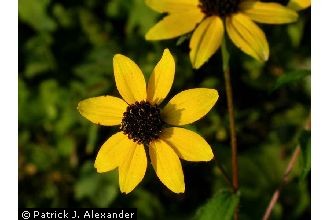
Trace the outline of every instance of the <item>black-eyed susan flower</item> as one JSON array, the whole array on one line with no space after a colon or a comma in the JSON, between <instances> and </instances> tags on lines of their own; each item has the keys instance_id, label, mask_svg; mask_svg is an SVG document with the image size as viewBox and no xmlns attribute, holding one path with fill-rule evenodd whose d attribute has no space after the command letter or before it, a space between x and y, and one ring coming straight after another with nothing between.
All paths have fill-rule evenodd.
<instances>
[{"instance_id":1,"label":"black-eyed susan flower","mask_svg":"<svg viewBox=\"0 0 330 220\"><path fill-rule=\"evenodd\" d=\"M166 48L161 59L155 67L147 85L142 72L138 66L127 57L119 54L115 55L113 59L115 81L118 90L123 99L111 96L103 96L91 98L81 101L78 105L79 112L90 121L97 124L108 126L120 125L119 132L110 137L101 147L96 157L95 166L98 172L106 172L118 168L119 172L119 183L121 192L130 193L141 181L146 173L147 164L146 147L149 152L152 165L162 183L175 193L181 193L185 191L184 176L179 158L189 161L210 161L213 157L212 149L208 144L199 134L177 126L189 124L203 117L214 105L219 97L215 89L200 88L185 90L176 95L161 109L160 105L169 92L173 82L175 71L175 64L171 53Z\"/></svg>"},{"instance_id":2,"label":"black-eyed susan flower","mask_svg":"<svg viewBox=\"0 0 330 220\"><path fill-rule=\"evenodd\" d=\"M190 59L194 68L198 68L204 64L217 50L220 46L222 42L225 30L234 44L244 52L249 55L260 61L266 61L269 56L269 47L264 33L254 22L270 24L281 24L296 21L298 16L296 12L288 8L277 3L266 3L255 0L146 0L146 4L154 10L163 13L169 13L163 19L151 28L145 36L147 40L159 40L175 38L193 31L190 41Z\"/></svg>"}]
</instances>

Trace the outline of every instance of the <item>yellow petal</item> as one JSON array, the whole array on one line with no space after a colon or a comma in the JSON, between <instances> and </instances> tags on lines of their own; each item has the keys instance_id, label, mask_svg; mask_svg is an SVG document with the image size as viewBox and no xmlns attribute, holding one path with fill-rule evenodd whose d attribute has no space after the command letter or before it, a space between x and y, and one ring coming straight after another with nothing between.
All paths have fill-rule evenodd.
<instances>
[{"instance_id":1,"label":"yellow petal","mask_svg":"<svg viewBox=\"0 0 330 220\"><path fill-rule=\"evenodd\" d=\"M135 146L135 143L128 139L126 135L125 136L122 132L118 132L109 138L101 147L97 155L94 166L97 170L97 172L101 173L102 172L106 172L114 169L120 165L128 155L130 149Z\"/></svg>"},{"instance_id":2,"label":"yellow petal","mask_svg":"<svg viewBox=\"0 0 330 220\"><path fill-rule=\"evenodd\" d=\"M269 48L267 40L264 33L251 19L244 15L240 13L236 13L226 19L226 28L229 36L233 43L244 52L249 55L262 62L268 60L269 54Z\"/></svg>"},{"instance_id":3,"label":"yellow petal","mask_svg":"<svg viewBox=\"0 0 330 220\"><path fill-rule=\"evenodd\" d=\"M184 176L183 173L180 160L172 148L165 142L161 140L156 140L150 144L149 151L150 156L152 165L157 175L162 183L172 191L176 193L183 193L185 190Z\"/></svg>"},{"instance_id":4,"label":"yellow petal","mask_svg":"<svg viewBox=\"0 0 330 220\"><path fill-rule=\"evenodd\" d=\"M147 160L145 152L144 147L143 145L137 144L135 143L130 149L128 154L121 165L119 165L119 183L121 192L125 193L129 193L130 192L140 183L144 176L146 171L147 165Z\"/></svg>"},{"instance_id":5,"label":"yellow petal","mask_svg":"<svg viewBox=\"0 0 330 220\"><path fill-rule=\"evenodd\" d=\"M146 40L156 40L169 39L174 38L187 33L193 30L197 24L198 23L203 19L204 15L201 11L196 9L197 10L193 10L180 13L170 14L168 15L151 28L145 36Z\"/></svg>"},{"instance_id":6,"label":"yellow petal","mask_svg":"<svg viewBox=\"0 0 330 220\"><path fill-rule=\"evenodd\" d=\"M271 24L280 24L293 22L297 20L298 16L298 14L294 11L277 3L267 3L256 1L243 1L240 5L240 9L242 13L246 14L248 16L253 20L257 22Z\"/></svg>"},{"instance_id":7,"label":"yellow petal","mask_svg":"<svg viewBox=\"0 0 330 220\"><path fill-rule=\"evenodd\" d=\"M128 106L126 102L119 98L110 96L102 96L86 99L78 103L78 110L80 114L92 122L98 124L108 126L116 125L120 124L123 116L123 114L126 110L127 106Z\"/></svg>"},{"instance_id":8,"label":"yellow petal","mask_svg":"<svg viewBox=\"0 0 330 220\"><path fill-rule=\"evenodd\" d=\"M166 12L184 12L189 10L193 10L197 8L199 3L199 0L146 0L145 2L150 8L161 13Z\"/></svg>"},{"instance_id":9,"label":"yellow petal","mask_svg":"<svg viewBox=\"0 0 330 220\"><path fill-rule=\"evenodd\" d=\"M114 71L115 79L117 88L119 92L125 101L129 104L139 101L146 100L146 85L143 73L140 69L132 60L125 56L118 54L116 54L113 59Z\"/></svg>"},{"instance_id":10,"label":"yellow petal","mask_svg":"<svg viewBox=\"0 0 330 220\"><path fill-rule=\"evenodd\" d=\"M149 80L147 88L147 99L150 103L155 104L159 104L165 99L171 88L173 82L175 71L175 63L173 57L168 49L164 49L163 56L154 69L152 74Z\"/></svg>"},{"instance_id":11,"label":"yellow petal","mask_svg":"<svg viewBox=\"0 0 330 220\"><path fill-rule=\"evenodd\" d=\"M193 33L192 37L190 41L190 59L194 68L198 68L204 64L216 51L219 47L222 41L223 37L224 29L222 20L217 16L211 16L202 21Z\"/></svg>"},{"instance_id":12,"label":"yellow petal","mask_svg":"<svg viewBox=\"0 0 330 220\"><path fill-rule=\"evenodd\" d=\"M288 4L288 7L292 9L297 11L305 9L311 6L311 0L290 0Z\"/></svg>"},{"instance_id":13,"label":"yellow petal","mask_svg":"<svg viewBox=\"0 0 330 220\"><path fill-rule=\"evenodd\" d=\"M200 119L209 112L216 102L218 98L218 93L215 89L199 88L191 89L183 91L173 97L165 107L161 113L162 114L162 118L166 123L177 126L182 125L188 124Z\"/></svg>"},{"instance_id":14,"label":"yellow petal","mask_svg":"<svg viewBox=\"0 0 330 220\"><path fill-rule=\"evenodd\" d=\"M210 161L214 156L211 148L207 142L198 134L192 131L182 128L174 127L170 127L172 128L167 128L162 131L161 138L163 140L166 142L173 148L180 158L189 161Z\"/></svg>"}]
</instances>

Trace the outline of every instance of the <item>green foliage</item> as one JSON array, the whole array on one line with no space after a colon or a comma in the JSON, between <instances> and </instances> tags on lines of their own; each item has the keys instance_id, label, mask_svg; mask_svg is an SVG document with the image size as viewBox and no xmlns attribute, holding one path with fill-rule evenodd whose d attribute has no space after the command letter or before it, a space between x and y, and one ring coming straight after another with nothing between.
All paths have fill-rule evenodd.
<instances>
[{"instance_id":1,"label":"green foliage","mask_svg":"<svg viewBox=\"0 0 330 220\"><path fill-rule=\"evenodd\" d=\"M306 26L306 21L304 17L302 17L295 23L288 25L288 29L287 29L291 42L294 47L298 47L302 39L303 35L303 31L305 24Z\"/></svg>"},{"instance_id":2,"label":"green foliage","mask_svg":"<svg viewBox=\"0 0 330 220\"><path fill-rule=\"evenodd\" d=\"M311 132L309 131L303 131L299 139L300 146L301 150L302 157L302 167L301 178L302 180L306 178L306 177L309 173L311 169Z\"/></svg>"},{"instance_id":3,"label":"green foliage","mask_svg":"<svg viewBox=\"0 0 330 220\"><path fill-rule=\"evenodd\" d=\"M36 1L26 0L19 0L18 9L19 16L21 20L21 21L25 22L35 29L36 30L42 32L54 31L56 28L56 24L54 20L47 14L47 8L49 5L51 0L40 0Z\"/></svg>"},{"instance_id":4,"label":"green foliage","mask_svg":"<svg viewBox=\"0 0 330 220\"><path fill-rule=\"evenodd\" d=\"M310 71L308 70L293 70L295 71L290 71L286 73L285 74L278 78L274 86L273 90L275 90L281 87L290 85L294 83L298 83L299 81L303 79L307 76L310 75Z\"/></svg>"},{"instance_id":5,"label":"green foliage","mask_svg":"<svg viewBox=\"0 0 330 220\"><path fill-rule=\"evenodd\" d=\"M138 28L140 34L143 36L148 30L156 21L156 18L159 14L146 7L144 1L138 0L133 0L132 6L131 4L130 7L130 12L127 23L127 31L130 33L134 32L134 28Z\"/></svg>"},{"instance_id":6,"label":"green foliage","mask_svg":"<svg viewBox=\"0 0 330 220\"><path fill-rule=\"evenodd\" d=\"M155 213L159 213L159 215L165 214L164 213L163 207L162 205L158 198L154 195L146 190L141 189L137 189L137 191L135 194L136 199L132 205L132 206L137 208L138 212L138 215L143 218L150 219L156 218L155 217Z\"/></svg>"},{"instance_id":7,"label":"green foliage","mask_svg":"<svg viewBox=\"0 0 330 220\"><path fill-rule=\"evenodd\" d=\"M92 206L103 207L107 207L111 205L111 204L119 194L118 185L118 176L114 173L101 174L97 174L94 169L92 163L86 162L81 169L80 177L80 181L75 184L74 188L76 200L81 200L86 199L91 202Z\"/></svg>"},{"instance_id":8,"label":"green foliage","mask_svg":"<svg viewBox=\"0 0 330 220\"><path fill-rule=\"evenodd\" d=\"M27 64L24 71L26 76L26 77L31 78L35 76L36 75L44 73L48 71L54 70L56 68L56 64L53 55L51 51L51 47L53 42L51 35L47 34L41 34L37 36L30 38L24 47L25 53L29 54L29 56L25 57Z\"/></svg>"},{"instance_id":9,"label":"green foliage","mask_svg":"<svg viewBox=\"0 0 330 220\"><path fill-rule=\"evenodd\" d=\"M230 175L231 171L228 118L220 49L200 70L193 70L189 58L189 42L191 33L173 40L147 42L143 35L162 17L146 6L143 0L111 0L107 1L93 0L70 1L48 0L18 0L19 25L18 126L19 207L136 207L140 219L232 219L234 208L239 201L240 219L260 219L274 190L278 186L294 147L299 143L302 151L300 165L291 175L289 184L285 187L273 212L273 219L308 219L310 215L310 133L301 130L310 114L310 10L299 12L300 20L290 25L262 26L270 45L270 60L262 64L245 55L226 38L234 99L238 143L240 195L232 194L216 163L221 164ZM220 96L214 108L198 122L186 127L202 135L212 147L217 162L193 163L182 161L185 177L186 193L177 195L171 192L160 183L150 164L143 180L132 193L126 195L119 192L117 170L98 174L93 166L99 148L119 128L94 125L80 115L77 109L78 102L86 98L104 95L119 96L114 80L112 58L119 53L128 56L138 64L147 78L160 58L165 47L169 48L176 61L176 73L173 86L164 104L179 91L197 87L216 88Z\"/></svg>"},{"instance_id":10,"label":"green foliage","mask_svg":"<svg viewBox=\"0 0 330 220\"><path fill-rule=\"evenodd\" d=\"M224 190L221 190L221 191L217 193L202 207L198 210L196 216L196 220L208 220L219 219L228 220L232 219L235 211L235 209L239 201L239 199L238 195L232 193L232 192Z\"/></svg>"}]
</instances>

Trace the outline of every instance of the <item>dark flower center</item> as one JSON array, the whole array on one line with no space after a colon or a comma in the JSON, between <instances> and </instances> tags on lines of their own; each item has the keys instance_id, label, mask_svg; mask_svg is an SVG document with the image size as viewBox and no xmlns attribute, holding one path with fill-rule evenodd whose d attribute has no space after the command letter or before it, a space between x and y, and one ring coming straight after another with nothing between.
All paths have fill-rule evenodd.
<instances>
[{"instance_id":1,"label":"dark flower center","mask_svg":"<svg viewBox=\"0 0 330 220\"><path fill-rule=\"evenodd\" d=\"M217 15L221 17L224 17L229 15L238 11L238 7L241 0L198 0L200 1L200 5L199 6L203 12L204 13L208 16Z\"/></svg>"},{"instance_id":2,"label":"dark flower center","mask_svg":"<svg viewBox=\"0 0 330 220\"><path fill-rule=\"evenodd\" d=\"M159 138L164 123L161 119L160 110L157 105L151 105L149 102L143 101L139 102L135 102L134 104L129 105L123 115L122 124L121 122L120 130L122 130L124 134L128 135L128 138L140 144L149 144L153 140Z\"/></svg>"}]
</instances>

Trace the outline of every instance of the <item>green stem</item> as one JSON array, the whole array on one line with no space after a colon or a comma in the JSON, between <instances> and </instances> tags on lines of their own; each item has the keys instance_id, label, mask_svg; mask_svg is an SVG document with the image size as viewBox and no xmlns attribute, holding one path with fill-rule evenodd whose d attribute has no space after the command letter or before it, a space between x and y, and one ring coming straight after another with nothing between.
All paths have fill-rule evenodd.
<instances>
[{"instance_id":1,"label":"green stem","mask_svg":"<svg viewBox=\"0 0 330 220\"><path fill-rule=\"evenodd\" d=\"M223 63L222 69L224 74L227 102L227 106L229 118L230 135L231 151L232 174L232 181L233 189L235 193L239 190L238 169L237 147L237 142L236 133L235 122L234 111L233 98L231 82L230 76L229 59L230 57L226 47L225 39L223 42L221 46L222 57ZM238 220L238 208L236 208L234 219Z\"/></svg>"},{"instance_id":2,"label":"green stem","mask_svg":"<svg viewBox=\"0 0 330 220\"><path fill-rule=\"evenodd\" d=\"M236 133L235 122L234 111L233 98L231 82L230 76L229 61L229 54L227 50L225 40L224 40L222 45L221 48L222 54L223 64L222 68L224 73L225 85L227 101L227 106L229 118L230 136L231 145L232 161L232 179L234 190L234 192L237 192L239 188L238 173L238 169L237 148L237 142Z\"/></svg>"}]
</instances>

